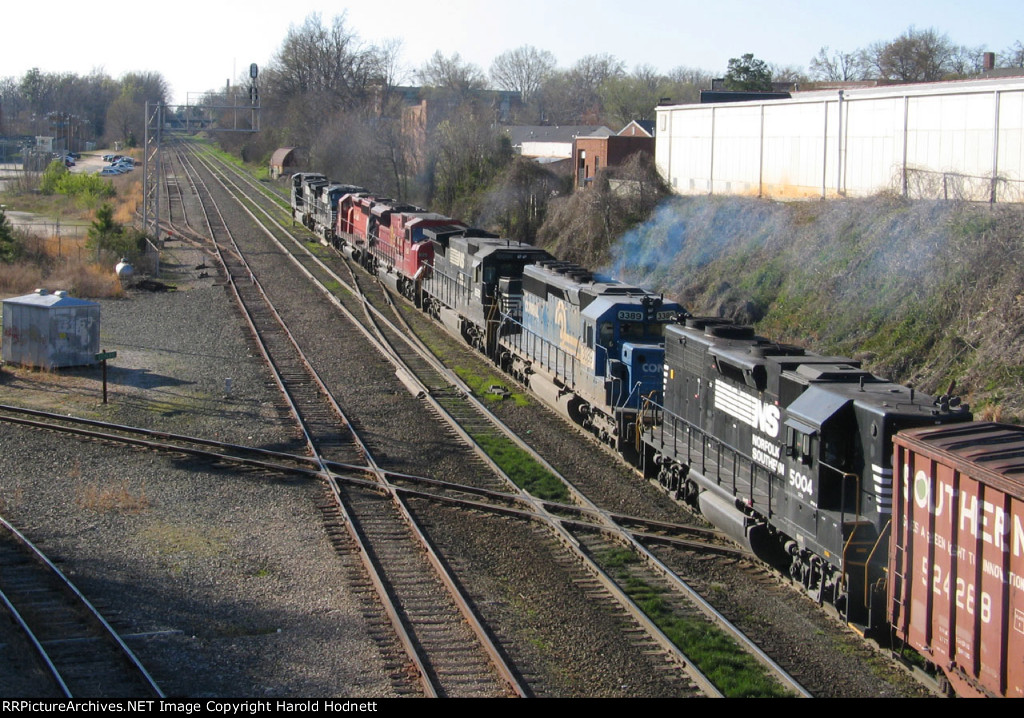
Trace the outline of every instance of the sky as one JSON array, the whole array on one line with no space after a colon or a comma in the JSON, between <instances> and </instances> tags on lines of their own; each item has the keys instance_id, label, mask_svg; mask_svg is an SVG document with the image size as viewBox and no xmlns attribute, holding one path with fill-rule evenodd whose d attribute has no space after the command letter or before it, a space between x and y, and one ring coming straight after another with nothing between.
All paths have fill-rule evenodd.
<instances>
[{"instance_id":1,"label":"sky","mask_svg":"<svg viewBox=\"0 0 1024 718\"><path fill-rule=\"evenodd\" d=\"M299 27L311 13L319 13L325 25L344 12L348 26L363 42L377 44L396 37L402 41L401 61L412 72L438 50L447 55L456 53L487 71L495 55L527 44L554 53L559 67L568 68L584 55L609 52L625 62L628 70L645 63L663 72L682 65L724 75L729 59L750 53L772 65L805 67L822 46L847 52L897 37L911 26L943 32L956 44L999 52L1024 39L1024 0L850 0L846 3L811 0L651 0L641 3L605 0L514 0L503 4L490 0L390 0L356 3L267 0L179 0L169 3L111 0L89 3L78 0L51 0L44 9L25 2L8 3L3 12L5 31L0 43L0 77L22 77L29 69L85 75L97 68L116 78L129 71L160 72L169 83L174 103L185 103L189 95L222 88L228 80L247 75L250 63L263 67L271 62L291 26Z\"/></svg>"}]
</instances>

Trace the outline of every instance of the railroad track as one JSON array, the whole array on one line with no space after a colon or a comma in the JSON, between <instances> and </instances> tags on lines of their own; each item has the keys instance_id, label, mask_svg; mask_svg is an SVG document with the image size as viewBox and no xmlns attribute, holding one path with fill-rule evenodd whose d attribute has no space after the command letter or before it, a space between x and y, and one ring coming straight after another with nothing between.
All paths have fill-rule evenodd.
<instances>
[{"instance_id":1,"label":"railroad track","mask_svg":"<svg viewBox=\"0 0 1024 718\"><path fill-rule=\"evenodd\" d=\"M411 665L409 673L417 677L425 695L453 695L495 696L528 694L496 648L456 585L393 494L367 502L365 493L341 490L325 468L324 478L336 500L343 522L364 559L364 565ZM302 430L311 454L321 462L327 457L365 464L385 488L386 481L378 470L371 453L305 357L243 257L243 253L227 228L206 185L193 166L190 174L209 219L209 231L254 334ZM441 620L449 627L466 626L472 639L455 644L438 638L436 627ZM430 580L443 589L424 593L420 590ZM405 558L401 566L395 564L397 556Z\"/></svg>"},{"instance_id":2,"label":"railroad track","mask_svg":"<svg viewBox=\"0 0 1024 718\"><path fill-rule=\"evenodd\" d=\"M11 620L21 631L4 652L8 658L32 656L20 662L4 662L5 681L21 685L14 695L26 695L25 690L66 698L163 698L164 694L122 639L84 596L50 560L8 522L0 518L0 598Z\"/></svg>"},{"instance_id":3,"label":"railroad track","mask_svg":"<svg viewBox=\"0 0 1024 718\"><path fill-rule=\"evenodd\" d=\"M705 601L679 577L666 570L633 534L616 524L614 519L600 510L579 493L571 483L557 473L472 397L472 392L435 361L422 345L408 340L411 330L407 325L397 325L386 319L382 308L367 309L373 300L361 289L358 274L350 269L350 281L344 281L301 243L293 240L290 244L278 239L279 245L311 278L327 274L328 280L319 280L324 287L329 283L340 283L347 292L331 292L344 303L346 294L358 305L371 324L364 325L364 332L373 334L386 343L385 353L393 356L407 388L430 401L456 432L471 442L473 433L480 434L482 424L506 441L521 446L560 480L575 501L586 508L623 548L638 557L652 572L664 577L665 582L678 597L675 605L693 604L741 645L791 692L798 695L808 695L805 690ZM717 692L699 671L693 670L691 661L675 647L626 594L594 561L594 556L578 549L579 538L572 536L557 518L548 514L546 509L535 505L534 510L581 560L592 562L591 571L602 580L605 590L619 602L626 605L639 623L681 664L691 670L695 681L711 694ZM238 193L242 188L234 181L222 176L222 181ZM280 230L284 229L266 209L260 211ZM392 309L395 303L388 297L383 302ZM720 545L717 549L723 552L736 551ZM347 310L350 319L354 321L355 311ZM415 383L410 387L410 377L415 377Z\"/></svg>"}]
</instances>

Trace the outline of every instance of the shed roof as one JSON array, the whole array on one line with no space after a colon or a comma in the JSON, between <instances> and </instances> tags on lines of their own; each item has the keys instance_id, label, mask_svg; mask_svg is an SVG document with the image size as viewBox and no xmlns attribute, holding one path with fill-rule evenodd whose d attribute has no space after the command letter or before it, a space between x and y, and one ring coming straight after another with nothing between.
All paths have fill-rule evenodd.
<instances>
[{"instance_id":1,"label":"shed roof","mask_svg":"<svg viewBox=\"0 0 1024 718\"><path fill-rule=\"evenodd\" d=\"M64 291L58 291L51 293L46 290L37 290L31 294L2 300L4 304L27 306L35 306L48 308L55 307L98 306L96 302L72 297Z\"/></svg>"}]
</instances>

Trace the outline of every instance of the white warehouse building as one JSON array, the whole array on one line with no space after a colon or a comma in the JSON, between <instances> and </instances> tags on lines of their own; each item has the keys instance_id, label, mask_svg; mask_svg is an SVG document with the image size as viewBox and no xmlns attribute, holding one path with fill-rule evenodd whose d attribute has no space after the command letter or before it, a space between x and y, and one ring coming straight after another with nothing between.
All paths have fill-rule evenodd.
<instances>
[{"instance_id":1,"label":"white warehouse building","mask_svg":"<svg viewBox=\"0 0 1024 718\"><path fill-rule=\"evenodd\" d=\"M656 162L663 176L679 195L734 194L783 198L865 196L888 190L913 198L941 198L1007 202L1024 202L1024 77L1016 77L794 93L792 99L666 106L657 109Z\"/></svg>"}]
</instances>

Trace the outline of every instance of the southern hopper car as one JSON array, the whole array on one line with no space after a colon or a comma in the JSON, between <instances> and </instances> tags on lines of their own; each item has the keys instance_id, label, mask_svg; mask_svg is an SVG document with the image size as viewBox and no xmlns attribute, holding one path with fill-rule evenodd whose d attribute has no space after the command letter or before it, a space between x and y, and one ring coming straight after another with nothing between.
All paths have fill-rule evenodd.
<instances>
[{"instance_id":1,"label":"southern hopper car","mask_svg":"<svg viewBox=\"0 0 1024 718\"><path fill-rule=\"evenodd\" d=\"M980 422L903 431L895 437L897 478L894 496L894 517L889 551L888 616L896 635L940 667L959 696L1024 696L1024 431L1022 427Z\"/></svg>"},{"instance_id":2,"label":"southern hopper car","mask_svg":"<svg viewBox=\"0 0 1024 718\"><path fill-rule=\"evenodd\" d=\"M983 622L1024 634L1024 602L1016 598L1022 574L1005 554L1024 550L1024 528L1017 544L1019 483L1014 494L997 469L972 469L964 474L1000 493L998 502L985 493L972 510L959 509L957 529L927 529L930 540L909 540L939 517L938 504L901 500L898 479L909 450L917 461L929 455L922 443L903 443L926 432L964 431L966 445L973 446L971 414L954 396L931 397L872 375L850 358L819 355L754 335L753 329L723 320L692 318L676 302L555 259L543 250L471 228L461 222L307 173L292 176L292 216L418 305L454 335L471 344L544 400L632 461L647 475L763 557L785 561L791 575L819 600L831 602L847 620L873 630L891 629L920 650L963 694L1020 695L1020 671L1005 669L996 683L990 675L997 661L980 653ZM960 552L967 537L977 542L972 556L983 557L981 542L994 541L1004 549L1001 565L994 558L949 572L949 559L937 560L937 547ZM952 582L945 596L957 606L941 612L910 588L924 573ZM961 478L937 488L934 477L931 490L953 500L966 490ZM1006 665L1022 654L1005 640L992 644ZM969 620L956 602L973 602ZM1003 583L992 583L997 567Z\"/></svg>"}]
</instances>

